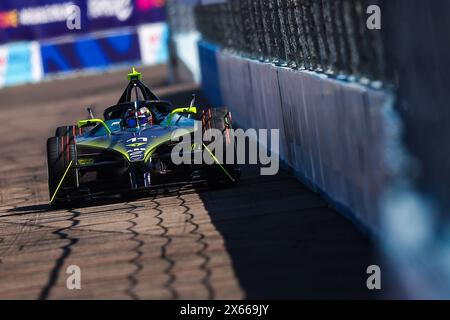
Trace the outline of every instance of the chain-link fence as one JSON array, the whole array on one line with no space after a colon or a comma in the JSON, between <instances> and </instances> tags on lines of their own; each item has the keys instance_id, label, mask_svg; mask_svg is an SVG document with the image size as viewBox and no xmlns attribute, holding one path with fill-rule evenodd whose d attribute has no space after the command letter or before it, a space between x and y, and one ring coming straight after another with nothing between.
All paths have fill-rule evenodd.
<instances>
[{"instance_id":1,"label":"chain-link fence","mask_svg":"<svg viewBox=\"0 0 450 320\"><path fill-rule=\"evenodd\" d=\"M385 82L385 74L382 34L380 30L369 30L366 23L369 16L366 12L369 5L376 5L382 0L229 0L224 3L195 7L196 26L206 40L251 58L294 68L323 72L337 77L354 78L364 82L374 81Z\"/></svg>"},{"instance_id":2,"label":"chain-link fence","mask_svg":"<svg viewBox=\"0 0 450 320\"><path fill-rule=\"evenodd\" d=\"M172 34L187 33L187 32L196 31L193 9L193 5L182 0L166 0L166 10L167 18L170 28Z\"/></svg>"}]
</instances>

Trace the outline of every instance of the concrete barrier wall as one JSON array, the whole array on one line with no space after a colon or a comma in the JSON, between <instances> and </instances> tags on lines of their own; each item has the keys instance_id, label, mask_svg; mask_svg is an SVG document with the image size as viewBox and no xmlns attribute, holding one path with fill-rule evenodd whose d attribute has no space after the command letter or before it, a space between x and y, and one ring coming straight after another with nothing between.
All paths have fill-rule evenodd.
<instances>
[{"instance_id":1,"label":"concrete barrier wall","mask_svg":"<svg viewBox=\"0 0 450 320\"><path fill-rule=\"evenodd\" d=\"M342 212L361 223L375 233L379 231L380 202L384 192L389 186L389 175L385 160L388 124L385 120L386 111L392 106L392 95L388 92L375 90L358 85L334 80L313 73L283 68L247 59L201 44L201 51L214 50L217 59L218 73L223 104L229 107L233 113L235 121L243 128L251 128L280 129L280 158L301 179L310 187L321 193ZM202 72L208 74L212 64L201 61Z\"/></svg>"},{"instance_id":2,"label":"concrete barrier wall","mask_svg":"<svg viewBox=\"0 0 450 320\"><path fill-rule=\"evenodd\" d=\"M222 99L219 78L218 68L216 56L216 48L208 43L204 43L199 46L198 52L199 54L199 59L197 62L201 60L203 64L208 66L201 69L201 78L208 80L201 83L202 87L202 91L205 93L206 97L209 101L215 105L222 105Z\"/></svg>"}]
</instances>

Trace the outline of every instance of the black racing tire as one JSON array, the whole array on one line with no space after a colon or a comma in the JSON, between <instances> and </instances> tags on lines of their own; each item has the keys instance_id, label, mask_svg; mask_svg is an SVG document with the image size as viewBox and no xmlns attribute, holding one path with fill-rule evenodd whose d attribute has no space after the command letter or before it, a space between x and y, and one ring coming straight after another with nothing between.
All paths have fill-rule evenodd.
<instances>
[{"instance_id":1,"label":"black racing tire","mask_svg":"<svg viewBox=\"0 0 450 320\"><path fill-rule=\"evenodd\" d=\"M62 126L57 128L55 133L55 137L67 136L71 137L75 136L80 135L84 132L83 128L79 128L79 127L75 125L70 125L66 126Z\"/></svg>"},{"instance_id":2,"label":"black racing tire","mask_svg":"<svg viewBox=\"0 0 450 320\"><path fill-rule=\"evenodd\" d=\"M233 129L231 115L226 107L221 108L212 108L207 110L204 115L206 118L205 125L205 129L217 129L223 133L223 147L224 153L221 165L217 164L209 165L205 165L206 176L209 186L213 188L228 187L236 185L240 178L240 167L237 165L236 144L235 138L232 129ZM225 163L228 148L234 148L234 164L229 164ZM207 146L211 141L207 137L204 141Z\"/></svg>"},{"instance_id":3,"label":"black racing tire","mask_svg":"<svg viewBox=\"0 0 450 320\"><path fill-rule=\"evenodd\" d=\"M65 191L69 188L75 188L77 181L77 174L76 170L69 170L66 175L55 197L54 196L56 192L59 184L62 179L67 168L72 162L72 167L76 162L76 145L73 137L65 136L59 137L52 137L47 140L47 155L48 177L49 198L50 200L54 197L51 207L61 207L66 201L68 193Z\"/></svg>"},{"instance_id":4,"label":"black racing tire","mask_svg":"<svg viewBox=\"0 0 450 320\"><path fill-rule=\"evenodd\" d=\"M224 107L220 108L210 108L205 111L204 116L204 128L205 130L212 129L217 129L221 131L222 132L225 130L226 126L225 121L225 117L228 113L228 109ZM207 144L211 142L208 137L207 135L204 140Z\"/></svg>"}]
</instances>

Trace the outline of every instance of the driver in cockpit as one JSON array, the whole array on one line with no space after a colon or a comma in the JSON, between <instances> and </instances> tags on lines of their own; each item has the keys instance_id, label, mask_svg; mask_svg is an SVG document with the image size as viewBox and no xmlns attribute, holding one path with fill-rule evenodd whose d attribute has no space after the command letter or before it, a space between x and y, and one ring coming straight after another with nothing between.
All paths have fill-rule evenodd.
<instances>
[{"instance_id":1,"label":"driver in cockpit","mask_svg":"<svg viewBox=\"0 0 450 320\"><path fill-rule=\"evenodd\" d=\"M123 127L128 128L134 128L139 126L152 125L154 124L154 121L152 112L146 107L142 107L137 110L133 109L129 109L125 114L122 121L123 125Z\"/></svg>"}]
</instances>

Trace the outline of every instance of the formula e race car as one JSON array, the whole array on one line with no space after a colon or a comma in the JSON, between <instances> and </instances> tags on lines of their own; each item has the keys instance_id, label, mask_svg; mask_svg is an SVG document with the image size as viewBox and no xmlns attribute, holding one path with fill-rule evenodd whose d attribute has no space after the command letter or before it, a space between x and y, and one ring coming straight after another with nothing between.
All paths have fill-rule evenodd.
<instances>
[{"instance_id":1,"label":"formula e race car","mask_svg":"<svg viewBox=\"0 0 450 320\"><path fill-rule=\"evenodd\" d=\"M47 139L48 181L51 206L65 206L72 202L96 197L108 194L126 195L158 189L197 183L207 183L211 186L233 186L239 179L240 171L235 162L228 164L216 158L214 149L208 147L214 140L202 139L200 143L190 143L188 148L179 145L186 141L196 141L193 136L200 130L202 138L206 129L219 129L223 136L224 151L235 147L231 115L226 108L210 108L199 111L196 106L195 95L188 107L181 108L172 106L169 102L160 100L141 80L141 74L134 69L128 76L129 83L117 104L104 110L103 119L95 118L92 110L88 107L89 119L79 121L77 125L64 126L57 128L55 136ZM189 152L189 157L194 157L197 153L210 154L213 162L185 162L175 164L172 156L176 145L178 153Z\"/></svg>"}]
</instances>

